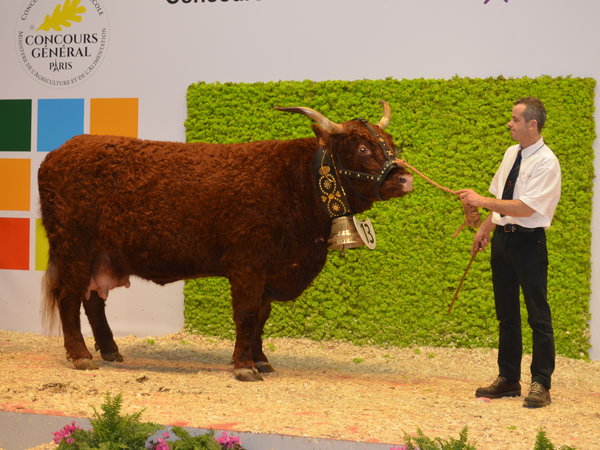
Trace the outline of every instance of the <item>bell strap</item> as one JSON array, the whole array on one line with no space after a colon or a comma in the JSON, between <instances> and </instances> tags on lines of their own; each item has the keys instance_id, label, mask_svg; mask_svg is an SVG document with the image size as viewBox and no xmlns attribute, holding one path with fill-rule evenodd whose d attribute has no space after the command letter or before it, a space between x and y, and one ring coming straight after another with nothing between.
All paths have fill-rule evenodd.
<instances>
[{"instance_id":1,"label":"bell strap","mask_svg":"<svg viewBox=\"0 0 600 450\"><path fill-rule=\"evenodd\" d=\"M323 147L319 147L313 158L313 175L321 203L325 211L332 219L352 214L344 189L339 179L338 172L330 153Z\"/></svg>"}]
</instances>

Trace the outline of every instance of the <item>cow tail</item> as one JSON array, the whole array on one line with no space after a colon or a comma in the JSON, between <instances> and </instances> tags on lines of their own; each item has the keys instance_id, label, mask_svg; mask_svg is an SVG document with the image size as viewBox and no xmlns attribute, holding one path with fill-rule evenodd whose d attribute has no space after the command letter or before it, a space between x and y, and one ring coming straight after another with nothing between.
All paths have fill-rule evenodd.
<instances>
[{"instance_id":1,"label":"cow tail","mask_svg":"<svg viewBox=\"0 0 600 450\"><path fill-rule=\"evenodd\" d=\"M42 324L42 328L46 334L53 334L58 328L57 314L58 308L58 270L56 266L50 259L43 278L42 285L42 302L41 306Z\"/></svg>"}]
</instances>

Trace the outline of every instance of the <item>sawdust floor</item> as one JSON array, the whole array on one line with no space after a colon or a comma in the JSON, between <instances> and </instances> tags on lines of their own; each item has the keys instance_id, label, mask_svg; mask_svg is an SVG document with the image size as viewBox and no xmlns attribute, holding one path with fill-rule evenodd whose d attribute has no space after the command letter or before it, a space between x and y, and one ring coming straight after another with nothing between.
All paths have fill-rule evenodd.
<instances>
[{"instance_id":1,"label":"sawdust floor","mask_svg":"<svg viewBox=\"0 0 600 450\"><path fill-rule=\"evenodd\" d=\"M15 412L87 417L102 404L106 393L123 394L123 412L130 413L145 409L141 420L172 425L360 441L402 444L404 433L415 434L419 427L429 437L456 438L465 425L469 428L469 440L482 449L533 449L536 433L543 427L553 444L575 446L579 449L600 449L600 361L589 362L558 357L552 390L553 404L541 409L522 408L522 398L485 401L473 398L475 388L495 378L496 351L491 349L395 348L358 347L347 343L286 339L268 339L265 348L277 372L267 375L264 382L242 383L232 377L230 362L233 342L182 333L152 339L132 337L118 338L117 342L126 360L122 363L109 363L99 360L100 370L78 371L65 359L61 338L0 331L0 410ZM526 356L522 367L527 370L531 360ZM524 372L523 379L529 380L528 372ZM94 348L91 338L87 347Z\"/></svg>"}]
</instances>

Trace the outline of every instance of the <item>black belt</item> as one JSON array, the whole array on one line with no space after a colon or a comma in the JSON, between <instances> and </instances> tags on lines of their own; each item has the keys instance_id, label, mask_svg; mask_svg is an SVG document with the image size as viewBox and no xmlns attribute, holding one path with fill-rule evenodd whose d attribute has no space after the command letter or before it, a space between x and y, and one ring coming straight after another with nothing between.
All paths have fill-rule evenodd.
<instances>
[{"instance_id":1,"label":"black belt","mask_svg":"<svg viewBox=\"0 0 600 450\"><path fill-rule=\"evenodd\" d=\"M532 232L541 230L545 229L543 227L533 228L528 228L513 224L508 224L504 225L497 225L495 230L509 233L516 232Z\"/></svg>"}]
</instances>

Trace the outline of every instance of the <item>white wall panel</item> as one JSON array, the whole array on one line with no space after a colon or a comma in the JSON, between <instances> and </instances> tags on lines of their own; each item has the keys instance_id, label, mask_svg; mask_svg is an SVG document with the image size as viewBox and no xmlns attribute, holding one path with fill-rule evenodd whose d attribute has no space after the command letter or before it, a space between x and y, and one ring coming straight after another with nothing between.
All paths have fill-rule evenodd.
<instances>
[{"instance_id":1,"label":"white wall panel","mask_svg":"<svg viewBox=\"0 0 600 450\"><path fill-rule=\"evenodd\" d=\"M600 40L600 3L586 0L491 0L485 6L482 0L326 0L270 0L222 1L171 4L165 0L101 0L109 20L109 41L103 63L84 84L65 89L49 88L32 79L21 66L16 49L15 31L19 14L28 2L53 6L63 2L56 0L3 0L0 5L0 99L139 97L139 136L148 139L185 140L186 90L189 84L198 81L244 82L311 79L449 78L455 75L466 77L579 76L600 79L600 60L596 57ZM111 292L108 304L109 320L117 334L154 335L176 331L182 327L182 304L181 283L162 288L136 279L129 290L122 288ZM0 328L39 332L36 299L41 273L33 271L0 271ZM592 357L600 359L600 236L593 232ZM600 230L600 188L596 181L593 229ZM596 172L600 172L600 158L595 158ZM5 212L0 212L0 217L16 217ZM40 157L32 156L38 165Z\"/></svg>"}]
</instances>

